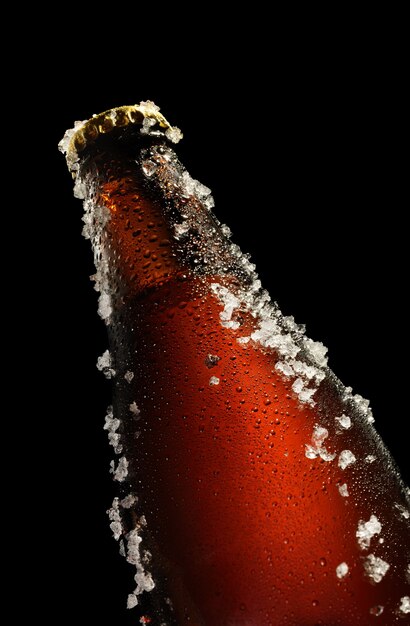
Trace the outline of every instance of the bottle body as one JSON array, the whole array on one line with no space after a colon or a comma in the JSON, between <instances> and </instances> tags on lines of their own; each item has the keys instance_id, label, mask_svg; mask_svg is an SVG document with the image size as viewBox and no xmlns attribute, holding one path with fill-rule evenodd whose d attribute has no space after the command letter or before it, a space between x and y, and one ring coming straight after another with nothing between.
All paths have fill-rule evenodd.
<instances>
[{"instance_id":1,"label":"bottle body","mask_svg":"<svg viewBox=\"0 0 410 626\"><path fill-rule=\"evenodd\" d=\"M129 598L129 605L147 605L146 617L156 623L208 626L248 625L349 626L380 621L386 625L406 622L409 591L409 497L388 454L374 430L366 402L346 389L327 368L324 347L308 340L292 319L283 317L263 290L248 259L230 242L228 229L214 220L208 190L189 177L162 136L122 137L96 145L82 162L78 178L86 207L86 233L92 240L96 258L101 317L107 322L111 354L100 365L114 380L113 406L105 423L118 458L111 469L123 492L109 513L113 531L130 563L136 566L137 589Z\"/></svg>"},{"instance_id":2,"label":"bottle body","mask_svg":"<svg viewBox=\"0 0 410 626\"><path fill-rule=\"evenodd\" d=\"M361 624L381 607L395 611L406 591L407 554L402 544L407 521L398 505L403 505L400 484L383 473L378 441L358 433L361 418L341 400L337 384L326 389L327 415L316 414L317 407L302 407L292 388L292 379L286 380L275 368L279 360L269 351L238 343L230 328L213 329L223 308L209 287L187 283L165 286L147 296L137 316L139 335L131 344L139 356L127 400L139 406L136 449L129 448L131 482L136 478L141 507L173 573L166 573L173 585L184 588L182 605L176 607L180 624L201 618L200 624L320 624ZM348 413L352 416L351 432L343 431L335 418ZM328 431L329 445L318 445L323 434L313 437L320 418L320 427ZM372 493L365 485L373 484L379 473L385 478ZM182 613L189 598L193 613ZM364 538L360 543L357 533L362 526Z\"/></svg>"}]
</instances>

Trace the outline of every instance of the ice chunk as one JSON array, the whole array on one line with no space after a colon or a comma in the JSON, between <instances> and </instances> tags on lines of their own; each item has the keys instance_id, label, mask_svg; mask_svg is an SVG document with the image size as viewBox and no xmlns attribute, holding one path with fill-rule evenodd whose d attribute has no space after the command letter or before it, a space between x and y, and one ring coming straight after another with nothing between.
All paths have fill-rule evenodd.
<instances>
[{"instance_id":1,"label":"ice chunk","mask_svg":"<svg viewBox=\"0 0 410 626\"><path fill-rule=\"evenodd\" d=\"M138 600L137 596L133 593L131 594L129 594L127 600L127 609L131 609L138 605Z\"/></svg>"},{"instance_id":2,"label":"ice chunk","mask_svg":"<svg viewBox=\"0 0 410 626\"><path fill-rule=\"evenodd\" d=\"M151 134L151 128L157 124L157 120L153 117L145 117L143 120L142 127L141 125L140 132L141 134L146 135Z\"/></svg>"},{"instance_id":3,"label":"ice chunk","mask_svg":"<svg viewBox=\"0 0 410 626\"><path fill-rule=\"evenodd\" d=\"M83 180L78 176L77 176L75 180L74 187L74 197L84 200L86 197L87 188Z\"/></svg>"},{"instance_id":4,"label":"ice chunk","mask_svg":"<svg viewBox=\"0 0 410 626\"><path fill-rule=\"evenodd\" d=\"M120 425L120 420L116 418L113 417L113 407L110 405L107 409L107 413L105 417L105 421L104 430L108 430L109 431L114 432L117 430Z\"/></svg>"},{"instance_id":5,"label":"ice chunk","mask_svg":"<svg viewBox=\"0 0 410 626\"><path fill-rule=\"evenodd\" d=\"M149 178L153 176L158 166L155 162L150 159L146 159L142 160L141 165L142 170L145 175L145 176Z\"/></svg>"},{"instance_id":6,"label":"ice chunk","mask_svg":"<svg viewBox=\"0 0 410 626\"><path fill-rule=\"evenodd\" d=\"M371 540L376 534L380 534L382 526L378 519L375 515L371 515L369 521L365 522L361 519L358 524L358 528L356 532L356 536L358 540L358 543L361 549L365 549L369 548Z\"/></svg>"},{"instance_id":7,"label":"ice chunk","mask_svg":"<svg viewBox=\"0 0 410 626\"><path fill-rule=\"evenodd\" d=\"M122 446L120 443L120 434L116 432L120 424L120 420L113 417L113 407L109 406L107 410L107 414L105 418L105 422L104 429L108 431L109 444L113 446L116 454L120 454L122 451Z\"/></svg>"},{"instance_id":8,"label":"ice chunk","mask_svg":"<svg viewBox=\"0 0 410 626\"><path fill-rule=\"evenodd\" d=\"M306 388L305 383L306 377L309 381L309 379L304 372L303 374L305 379L300 377L296 378L296 379L292 385L292 390L297 394L298 398L301 403L307 403L313 406L315 404L312 397L316 391L316 388ZM299 362L297 361L293 361L293 368L295 371L295 368Z\"/></svg>"},{"instance_id":9,"label":"ice chunk","mask_svg":"<svg viewBox=\"0 0 410 626\"><path fill-rule=\"evenodd\" d=\"M347 497L349 496L347 484L345 483L343 484L338 486L339 492L342 497Z\"/></svg>"},{"instance_id":10,"label":"ice chunk","mask_svg":"<svg viewBox=\"0 0 410 626\"><path fill-rule=\"evenodd\" d=\"M139 419L140 415L140 410L137 405L135 401L134 401L129 405L129 409L132 414L133 414L134 418L135 419Z\"/></svg>"},{"instance_id":11,"label":"ice chunk","mask_svg":"<svg viewBox=\"0 0 410 626\"><path fill-rule=\"evenodd\" d=\"M123 529L121 521L120 520L118 521L112 521L110 524L110 528L113 533L113 535L114 539L118 541L123 531Z\"/></svg>"},{"instance_id":12,"label":"ice chunk","mask_svg":"<svg viewBox=\"0 0 410 626\"><path fill-rule=\"evenodd\" d=\"M134 579L137 583L137 588L140 592L145 591L151 591L155 586L155 584L151 575L151 574L147 573L143 571L137 571L136 576L135 574Z\"/></svg>"},{"instance_id":13,"label":"ice chunk","mask_svg":"<svg viewBox=\"0 0 410 626\"><path fill-rule=\"evenodd\" d=\"M129 532L127 536L127 561L134 565L138 565L140 561L139 546L143 538L138 534L138 528L136 528Z\"/></svg>"},{"instance_id":14,"label":"ice chunk","mask_svg":"<svg viewBox=\"0 0 410 626\"><path fill-rule=\"evenodd\" d=\"M279 371L287 377L293 376L294 375L294 371L290 364L286 362L282 361L278 361L275 366L275 369Z\"/></svg>"},{"instance_id":15,"label":"ice chunk","mask_svg":"<svg viewBox=\"0 0 410 626\"><path fill-rule=\"evenodd\" d=\"M220 381L219 377L213 376L209 378L209 385L219 385Z\"/></svg>"},{"instance_id":16,"label":"ice chunk","mask_svg":"<svg viewBox=\"0 0 410 626\"><path fill-rule=\"evenodd\" d=\"M319 457L323 460L328 462L334 460L336 456L336 453L331 453L322 445L328 436L328 430L320 425L316 424L314 428L311 440L312 445L305 444L305 456L310 459L313 459Z\"/></svg>"},{"instance_id":17,"label":"ice chunk","mask_svg":"<svg viewBox=\"0 0 410 626\"><path fill-rule=\"evenodd\" d=\"M336 455L336 453L332 453L328 452L326 448L322 447L321 447L319 451L319 455L321 459L327 462L332 461L335 459Z\"/></svg>"},{"instance_id":18,"label":"ice chunk","mask_svg":"<svg viewBox=\"0 0 410 626\"><path fill-rule=\"evenodd\" d=\"M307 381L315 380L318 383L322 381L326 374L320 369L312 365L309 365L303 361L294 359L289 359L288 363L292 368L295 374L301 376L301 378Z\"/></svg>"},{"instance_id":19,"label":"ice chunk","mask_svg":"<svg viewBox=\"0 0 410 626\"><path fill-rule=\"evenodd\" d=\"M353 397L354 402L360 411L367 419L368 423L372 423L375 421L373 415L372 411L370 407L370 402L359 394L355 394Z\"/></svg>"},{"instance_id":20,"label":"ice chunk","mask_svg":"<svg viewBox=\"0 0 410 626\"><path fill-rule=\"evenodd\" d=\"M85 213L82 219L84 225L82 234L86 240L90 238L94 253L94 259L97 270L101 270L101 263L103 258L101 244L101 237L105 227L111 217L111 213L107 207L95 204L86 198L83 204Z\"/></svg>"},{"instance_id":21,"label":"ice chunk","mask_svg":"<svg viewBox=\"0 0 410 626\"><path fill-rule=\"evenodd\" d=\"M110 379L114 377L116 373L114 369L111 367L112 363L111 356L109 350L106 350L97 360L97 364L96 366L99 371L102 371L107 379Z\"/></svg>"},{"instance_id":22,"label":"ice chunk","mask_svg":"<svg viewBox=\"0 0 410 626\"><path fill-rule=\"evenodd\" d=\"M408 519L410 518L410 514L408 510L403 506L397 503L395 503L394 507L398 510L400 514L404 519Z\"/></svg>"},{"instance_id":23,"label":"ice chunk","mask_svg":"<svg viewBox=\"0 0 410 626\"><path fill-rule=\"evenodd\" d=\"M355 455L349 450L344 450L340 453L338 463L339 467L343 470L354 463L355 463L356 459Z\"/></svg>"},{"instance_id":24,"label":"ice chunk","mask_svg":"<svg viewBox=\"0 0 410 626\"><path fill-rule=\"evenodd\" d=\"M214 203L211 194L211 190L197 180L193 179L187 171L184 171L181 177L180 182L182 190L185 196L195 196L210 209L214 206Z\"/></svg>"},{"instance_id":25,"label":"ice chunk","mask_svg":"<svg viewBox=\"0 0 410 626\"><path fill-rule=\"evenodd\" d=\"M270 303L269 295L261 289L260 282L253 273L253 269L246 268L254 278L248 290L234 293L218 283L212 283L211 288L225 307L220 314L221 323L224 327L235 329L240 327L240 322L232 318L234 312L249 311L257 322L255 329L250 336L237 338L239 343L247 343L250 339L266 348L272 348L278 351L280 355L286 359L294 359L300 350L290 334L283 332L278 323L278 316L274 308ZM305 396L309 401L313 392L308 391ZM247 265L248 261L243 261Z\"/></svg>"},{"instance_id":26,"label":"ice chunk","mask_svg":"<svg viewBox=\"0 0 410 626\"><path fill-rule=\"evenodd\" d=\"M241 325L236 321L232 321L232 316L235 310L239 309L241 305L241 301L230 291L225 287L217 283L212 283L211 287L212 291L216 294L221 302L224 306L224 308L220 313L221 324L227 328L237 329Z\"/></svg>"},{"instance_id":27,"label":"ice chunk","mask_svg":"<svg viewBox=\"0 0 410 626\"><path fill-rule=\"evenodd\" d=\"M131 371L129 370L125 373L124 378L130 384L134 377L134 373Z\"/></svg>"},{"instance_id":28,"label":"ice chunk","mask_svg":"<svg viewBox=\"0 0 410 626\"><path fill-rule=\"evenodd\" d=\"M285 357L292 358L296 357L300 349L295 343L290 335L282 334L277 322L275 319L266 315L261 315L257 330L254 331L251 335L251 339L264 347L273 348L277 350L279 354Z\"/></svg>"},{"instance_id":29,"label":"ice chunk","mask_svg":"<svg viewBox=\"0 0 410 626\"><path fill-rule=\"evenodd\" d=\"M210 369L214 367L218 364L221 359L222 358L216 355L208 354L205 359L205 365Z\"/></svg>"},{"instance_id":30,"label":"ice chunk","mask_svg":"<svg viewBox=\"0 0 410 626\"><path fill-rule=\"evenodd\" d=\"M103 320L107 323L112 313L111 297L109 293L103 291L99 297L98 306L98 313Z\"/></svg>"},{"instance_id":31,"label":"ice chunk","mask_svg":"<svg viewBox=\"0 0 410 626\"><path fill-rule=\"evenodd\" d=\"M311 405L315 404L312 397L316 391L316 387L309 387L305 386L310 383L314 379L316 383L320 383L323 379L325 375L323 371L314 366L308 364L302 361L288 358L287 360L276 362L275 369L281 372L285 377L297 376L292 386L292 390L298 395L298 398L301 403L306 403Z\"/></svg>"},{"instance_id":32,"label":"ice chunk","mask_svg":"<svg viewBox=\"0 0 410 626\"><path fill-rule=\"evenodd\" d=\"M145 519L141 517L136 528L129 532L126 538L127 540L127 553L126 557L127 561L135 566L137 571L134 578L137 586L132 595L136 597L145 591L148 592L152 590L155 586L155 584L150 573L145 570L141 557L140 546L142 539L141 535L139 533L141 527L145 525ZM127 604L128 609L136 605L134 602L131 607Z\"/></svg>"},{"instance_id":33,"label":"ice chunk","mask_svg":"<svg viewBox=\"0 0 410 626\"><path fill-rule=\"evenodd\" d=\"M326 438L327 439L329 435L329 431L318 424L315 424L314 428L313 429L312 440L316 447L320 448L323 444Z\"/></svg>"},{"instance_id":34,"label":"ice chunk","mask_svg":"<svg viewBox=\"0 0 410 626\"><path fill-rule=\"evenodd\" d=\"M313 431L312 437L312 441L316 446L317 447L321 447L323 444L326 438L328 438L328 434L329 434L327 429L316 424Z\"/></svg>"},{"instance_id":35,"label":"ice chunk","mask_svg":"<svg viewBox=\"0 0 410 626\"><path fill-rule=\"evenodd\" d=\"M106 316L106 322L109 322L111 313L110 310L111 304L109 295L110 293L109 269L108 260L103 245L105 227L111 218L111 214L108 207L96 204L94 200L86 197L83 204L84 208L84 214L83 218L84 225L82 233L86 239L90 239L94 255L94 261L96 269L96 273L92 278L95 282L95 290L103 294L99 304L100 312L101 316ZM82 184L81 180L77 177L76 182L76 188L79 189Z\"/></svg>"},{"instance_id":36,"label":"ice chunk","mask_svg":"<svg viewBox=\"0 0 410 626\"><path fill-rule=\"evenodd\" d=\"M183 134L179 128L177 127L170 127L165 131L165 135L169 141L176 144L177 143L183 138Z\"/></svg>"},{"instance_id":37,"label":"ice chunk","mask_svg":"<svg viewBox=\"0 0 410 626\"><path fill-rule=\"evenodd\" d=\"M128 462L127 460L124 456L119 459L118 464L116 469L114 464L111 465L111 471L113 474L114 480L118 481L119 482L123 482L127 476L128 474Z\"/></svg>"},{"instance_id":38,"label":"ice chunk","mask_svg":"<svg viewBox=\"0 0 410 626\"><path fill-rule=\"evenodd\" d=\"M230 228L226 224L222 224L221 226L221 230L223 234L226 238L230 238L232 234L232 232Z\"/></svg>"},{"instance_id":39,"label":"ice chunk","mask_svg":"<svg viewBox=\"0 0 410 626\"><path fill-rule=\"evenodd\" d=\"M250 342L250 337L246 336L242 336L244 337L239 337L236 339L237 343L242 344L240 345L245 345Z\"/></svg>"},{"instance_id":40,"label":"ice chunk","mask_svg":"<svg viewBox=\"0 0 410 626\"><path fill-rule=\"evenodd\" d=\"M110 517L111 520L111 511L118 511L119 509L119 498L117 497L115 497L112 504L112 508L107 511L107 513Z\"/></svg>"},{"instance_id":41,"label":"ice chunk","mask_svg":"<svg viewBox=\"0 0 410 626\"><path fill-rule=\"evenodd\" d=\"M59 142L58 147L61 152L66 155L67 164L70 171L74 173L79 169L78 159L78 155L75 149L69 149L70 144L73 137L75 133L81 129L85 124L87 120L82 121L76 121L74 124L74 128L67 130L64 135L63 139Z\"/></svg>"},{"instance_id":42,"label":"ice chunk","mask_svg":"<svg viewBox=\"0 0 410 626\"><path fill-rule=\"evenodd\" d=\"M108 349L100 357L98 357L97 364L97 369L102 370L111 367L111 356Z\"/></svg>"},{"instance_id":43,"label":"ice chunk","mask_svg":"<svg viewBox=\"0 0 410 626\"><path fill-rule=\"evenodd\" d=\"M312 399L312 397L316 391L316 389L309 388L307 389L302 389L302 390L299 394L299 402L309 404L313 406L315 403Z\"/></svg>"},{"instance_id":44,"label":"ice chunk","mask_svg":"<svg viewBox=\"0 0 410 626\"><path fill-rule=\"evenodd\" d=\"M121 507L125 509L129 509L132 508L137 501L139 499L133 494L129 494L129 495L122 499L120 502Z\"/></svg>"},{"instance_id":45,"label":"ice chunk","mask_svg":"<svg viewBox=\"0 0 410 626\"><path fill-rule=\"evenodd\" d=\"M373 463L376 459L377 458L373 455L369 454L364 459L365 462L369 464Z\"/></svg>"},{"instance_id":46,"label":"ice chunk","mask_svg":"<svg viewBox=\"0 0 410 626\"><path fill-rule=\"evenodd\" d=\"M63 137L58 144L58 148L63 154L67 153L70 142L77 129L77 124L80 124L76 120L74 128L68 129L65 133Z\"/></svg>"},{"instance_id":47,"label":"ice chunk","mask_svg":"<svg viewBox=\"0 0 410 626\"><path fill-rule=\"evenodd\" d=\"M359 394L352 395L352 387L346 387L344 390L343 399L347 402L352 402L362 415L367 419L368 423L373 423L374 421L372 410L371 411L369 400L366 399Z\"/></svg>"},{"instance_id":48,"label":"ice chunk","mask_svg":"<svg viewBox=\"0 0 410 626\"><path fill-rule=\"evenodd\" d=\"M364 569L367 574L374 582L379 583L383 578L386 574L390 567L388 563L373 554L369 554L364 560Z\"/></svg>"},{"instance_id":49,"label":"ice chunk","mask_svg":"<svg viewBox=\"0 0 410 626\"><path fill-rule=\"evenodd\" d=\"M314 459L317 458L318 454L317 449L312 446L308 444L305 444L305 456L310 459Z\"/></svg>"},{"instance_id":50,"label":"ice chunk","mask_svg":"<svg viewBox=\"0 0 410 626\"><path fill-rule=\"evenodd\" d=\"M121 454L123 447L121 443L120 442L120 435L119 433L109 432L108 435L109 445L110 445L114 448L114 452L117 454Z\"/></svg>"},{"instance_id":51,"label":"ice chunk","mask_svg":"<svg viewBox=\"0 0 410 626\"><path fill-rule=\"evenodd\" d=\"M340 425L341 428L345 429L349 429L351 426L351 418L348 416L344 414L343 414L340 416L335 418L336 422Z\"/></svg>"},{"instance_id":52,"label":"ice chunk","mask_svg":"<svg viewBox=\"0 0 410 626\"><path fill-rule=\"evenodd\" d=\"M186 222L176 223L174 227L174 231L176 239L179 240L190 232L190 227L189 223L185 221Z\"/></svg>"},{"instance_id":53,"label":"ice chunk","mask_svg":"<svg viewBox=\"0 0 410 626\"><path fill-rule=\"evenodd\" d=\"M304 325L297 324L293 316L283 316L282 319L286 331L292 333L296 337L302 338L305 345L305 339L303 336L306 330ZM308 345L310 341L313 344L317 343L310 340L308 340Z\"/></svg>"},{"instance_id":54,"label":"ice chunk","mask_svg":"<svg viewBox=\"0 0 410 626\"><path fill-rule=\"evenodd\" d=\"M152 554L148 550L144 550L142 558L142 562L145 564L149 564L151 562L152 558Z\"/></svg>"},{"instance_id":55,"label":"ice chunk","mask_svg":"<svg viewBox=\"0 0 410 626\"><path fill-rule=\"evenodd\" d=\"M143 111L144 115L154 115L160 111L160 107L150 100L146 100L148 101L140 101L139 105Z\"/></svg>"},{"instance_id":56,"label":"ice chunk","mask_svg":"<svg viewBox=\"0 0 410 626\"><path fill-rule=\"evenodd\" d=\"M314 341L308 338L304 338L304 344L305 348L312 359L316 362L319 367L326 367L328 359L326 356L328 349L320 342Z\"/></svg>"},{"instance_id":57,"label":"ice chunk","mask_svg":"<svg viewBox=\"0 0 410 626\"><path fill-rule=\"evenodd\" d=\"M111 508L107 511L110 521L110 528L113 533L114 539L118 541L123 533L123 528L121 518L119 511L119 503L118 498L114 498Z\"/></svg>"},{"instance_id":58,"label":"ice chunk","mask_svg":"<svg viewBox=\"0 0 410 626\"><path fill-rule=\"evenodd\" d=\"M298 397L299 401L303 403L314 404L312 397L316 390L317 389L306 389L305 384L301 378L297 378L293 384L292 389Z\"/></svg>"},{"instance_id":59,"label":"ice chunk","mask_svg":"<svg viewBox=\"0 0 410 626\"><path fill-rule=\"evenodd\" d=\"M339 579L340 579L344 578L347 574L349 570L349 569L348 565L344 562L341 562L336 568L336 574Z\"/></svg>"},{"instance_id":60,"label":"ice chunk","mask_svg":"<svg viewBox=\"0 0 410 626\"><path fill-rule=\"evenodd\" d=\"M409 596L405 596L400 599L400 603L401 602L399 609L401 612L405 614L409 614L410 612L410 598Z\"/></svg>"},{"instance_id":61,"label":"ice chunk","mask_svg":"<svg viewBox=\"0 0 410 626\"><path fill-rule=\"evenodd\" d=\"M301 378L297 378L294 382L292 386L292 390L297 394L300 394L304 386L304 383Z\"/></svg>"}]
</instances>

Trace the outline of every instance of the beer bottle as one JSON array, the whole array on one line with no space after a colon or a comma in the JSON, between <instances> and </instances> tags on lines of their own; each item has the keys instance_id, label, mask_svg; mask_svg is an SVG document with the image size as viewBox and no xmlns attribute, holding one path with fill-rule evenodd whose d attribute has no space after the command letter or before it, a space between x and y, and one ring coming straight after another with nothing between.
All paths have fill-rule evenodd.
<instances>
[{"instance_id":1,"label":"beer bottle","mask_svg":"<svg viewBox=\"0 0 410 626\"><path fill-rule=\"evenodd\" d=\"M91 240L96 264L95 285L99 293L99 313L108 327L109 347L96 364L113 383L113 403L107 410L105 425L115 458L110 469L120 490L108 512L111 529L122 553L135 568L135 585L129 589L127 607L140 609L140 622L158 626L348 626L410 624L410 495L374 427L369 402L344 386L327 366L326 347L306 337L303 328L282 314L262 287L250 259L231 241L229 228L219 222L212 212L213 202L209 189L191 177L178 159L172 146L182 137L179 129L171 127L152 102L143 102L135 106L119 107L77 124L59 144L75 180L75 195L84 201L84 235Z\"/></svg>"}]
</instances>

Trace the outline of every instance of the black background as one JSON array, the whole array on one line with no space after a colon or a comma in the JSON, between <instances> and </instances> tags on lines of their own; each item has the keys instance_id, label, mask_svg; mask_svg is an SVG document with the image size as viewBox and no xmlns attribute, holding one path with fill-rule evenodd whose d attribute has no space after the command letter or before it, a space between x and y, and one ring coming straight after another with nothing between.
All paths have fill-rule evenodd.
<instances>
[{"instance_id":1,"label":"black background","mask_svg":"<svg viewBox=\"0 0 410 626\"><path fill-rule=\"evenodd\" d=\"M30 305L38 322L37 352L39 356L37 398L46 416L32 430L38 438L36 464L40 474L37 488L32 489L34 518L39 521L43 507L52 512L36 537L48 572L41 579L35 614L94 624L139 624L135 613L125 611L126 594L132 589L133 568L118 556L105 513L115 493L107 470L112 455L102 425L110 397L110 386L95 369L96 358L108 347L103 324L97 315L97 296L88 277L94 272L89 244L81 236L81 202L72 197L72 183L56 144L76 119L84 119L107 108L152 99L170 121L184 131L184 139L176 150L192 175L213 190L216 216L231 227L234 241L251 254L263 283L284 312L307 326L308 335L329 347L330 365L343 382L371 401L378 429L409 483L408 443L402 427L408 422L407 324L407 234L403 221L408 196L403 156L404 91L398 51L378 41L377 46L354 50L342 37L340 48L329 57L327 46L308 45L291 58L290 50L255 53L250 60L246 46L240 55L228 46L223 57L215 61L202 57L194 74L185 64L192 51L189 45L169 58L165 50L157 50L163 63L152 65L149 50L138 51L138 62L107 59L113 51L105 51L105 62L96 69L93 47L82 50L84 66L60 60L57 72L39 72L38 114L48 119L41 131L41 157L35 171L48 181L38 201L43 202L34 255L38 280L31 281ZM48 99L47 111L41 108L43 97ZM38 63L45 68L47 54Z\"/></svg>"}]
</instances>

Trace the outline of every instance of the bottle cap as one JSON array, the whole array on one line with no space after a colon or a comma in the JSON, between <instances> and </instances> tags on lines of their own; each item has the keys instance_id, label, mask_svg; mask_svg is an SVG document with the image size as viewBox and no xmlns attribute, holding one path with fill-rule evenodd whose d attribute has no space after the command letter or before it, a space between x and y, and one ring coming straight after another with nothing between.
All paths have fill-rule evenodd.
<instances>
[{"instance_id":1,"label":"bottle cap","mask_svg":"<svg viewBox=\"0 0 410 626\"><path fill-rule=\"evenodd\" d=\"M90 119L75 123L74 128L67 130L59 145L60 151L65 154L68 167L74 178L79 167L79 159L82 152L96 141L100 136L108 134L114 130L134 126L140 126L140 134L145 135L164 137L172 143L178 143L182 136L181 131L176 127L171 126L164 116L160 112L159 107L150 101L143 101L138 104L113 108L98 114L93 115Z\"/></svg>"}]
</instances>

